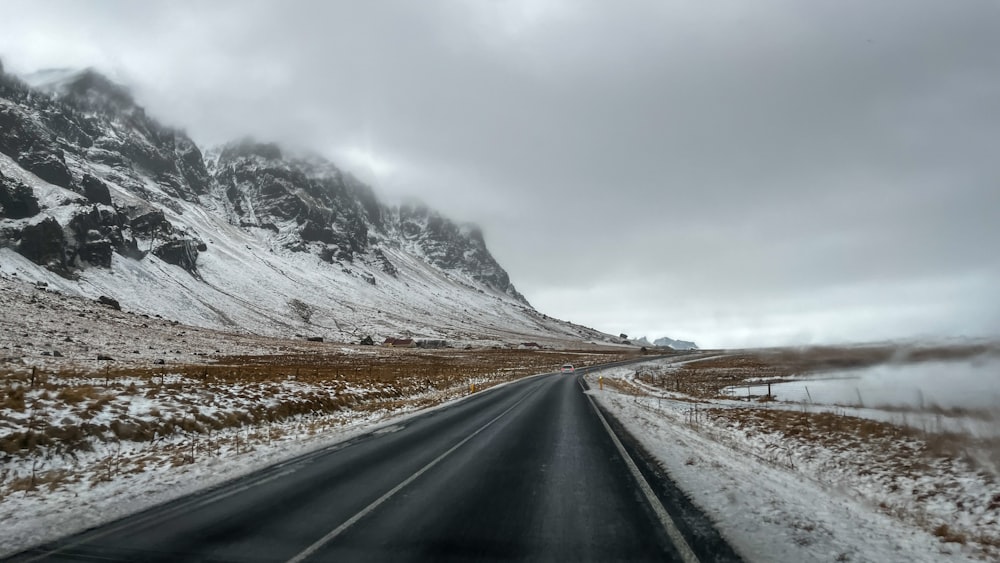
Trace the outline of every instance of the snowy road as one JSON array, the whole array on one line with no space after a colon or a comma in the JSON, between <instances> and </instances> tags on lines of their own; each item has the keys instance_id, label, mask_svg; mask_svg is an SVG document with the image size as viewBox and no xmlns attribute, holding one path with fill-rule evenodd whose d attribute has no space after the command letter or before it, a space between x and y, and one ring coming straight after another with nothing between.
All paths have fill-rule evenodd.
<instances>
[{"instance_id":1,"label":"snowy road","mask_svg":"<svg viewBox=\"0 0 1000 563\"><path fill-rule=\"evenodd\" d=\"M631 468L574 376L553 374L527 379L259 472L241 480L161 506L126 519L15 557L14 561L390 561L421 560L723 561L737 560L704 517L695 510L675 501L677 492L634 451L627 435L621 440L636 462ZM644 488L635 474L642 472L653 486Z\"/></svg>"}]
</instances>

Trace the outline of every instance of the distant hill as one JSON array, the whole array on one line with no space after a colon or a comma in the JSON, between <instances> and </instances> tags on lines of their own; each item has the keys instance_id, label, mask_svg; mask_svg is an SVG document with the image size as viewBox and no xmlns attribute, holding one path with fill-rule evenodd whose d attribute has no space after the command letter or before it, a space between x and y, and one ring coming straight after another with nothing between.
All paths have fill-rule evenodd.
<instances>
[{"instance_id":1,"label":"distant hill","mask_svg":"<svg viewBox=\"0 0 1000 563\"><path fill-rule=\"evenodd\" d=\"M690 350L699 349L695 342L679 340L675 340L668 337L665 337L654 340L653 345L660 347L668 347L677 350Z\"/></svg>"}]
</instances>

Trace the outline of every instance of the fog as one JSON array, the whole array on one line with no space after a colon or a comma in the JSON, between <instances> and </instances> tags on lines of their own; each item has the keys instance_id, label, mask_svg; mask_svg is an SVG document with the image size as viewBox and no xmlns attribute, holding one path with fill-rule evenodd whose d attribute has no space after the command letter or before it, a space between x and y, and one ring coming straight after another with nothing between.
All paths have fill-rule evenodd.
<instances>
[{"instance_id":1,"label":"fog","mask_svg":"<svg viewBox=\"0 0 1000 563\"><path fill-rule=\"evenodd\" d=\"M525 296L542 312L611 332L694 340L703 347L773 345L1000 335L1000 161L994 153L1000 126L999 5L993 1L876 3L864 1L664 2L543 1L443 2L51 2L0 2L0 54L8 71L25 73L42 68L94 66L132 89L138 101L163 122L182 127L206 147L247 134L321 152L365 180L389 201L415 196L457 219L480 224L492 251Z\"/></svg>"}]
</instances>

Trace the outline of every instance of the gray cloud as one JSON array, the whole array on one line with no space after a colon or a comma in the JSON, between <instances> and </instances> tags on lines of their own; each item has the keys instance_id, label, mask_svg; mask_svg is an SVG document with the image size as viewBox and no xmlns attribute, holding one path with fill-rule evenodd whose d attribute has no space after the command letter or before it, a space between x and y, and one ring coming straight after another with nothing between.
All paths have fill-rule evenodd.
<instances>
[{"instance_id":1,"label":"gray cloud","mask_svg":"<svg viewBox=\"0 0 1000 563\"><path fill-rule=\"evenodd\" d=\"M14 71L47 66L94 65L130 85L151 113L210 144L247 134L323 151L391 197L417 195L435 207L484 226L488 242L528 298L545 312L609 330L693 338L706 346L1000 333L1000 261L993 247L1000 238L1000 161L992 154L1000 127L1000 36L994 32L1000 9L995 2L767 2L743 3L522 1L504 2L3 2L0 54Z\"/></svg>"}]
</instances>

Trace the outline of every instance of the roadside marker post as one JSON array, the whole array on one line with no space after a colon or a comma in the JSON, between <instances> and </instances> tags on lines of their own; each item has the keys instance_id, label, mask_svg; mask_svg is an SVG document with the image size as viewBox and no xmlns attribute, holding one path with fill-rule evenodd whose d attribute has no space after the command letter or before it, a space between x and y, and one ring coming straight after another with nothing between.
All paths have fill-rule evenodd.
<instances>
[{"instance_id":1,"label":"roadside marker post","mask_svg":"<svg viewBox=\"0 0 1000 563\"><path fill-rule=\"evenodd\" d=\"M599 376L598 381L599 379L599 390L603 390L603 376Z\"/></svg>"}]
</instances>

